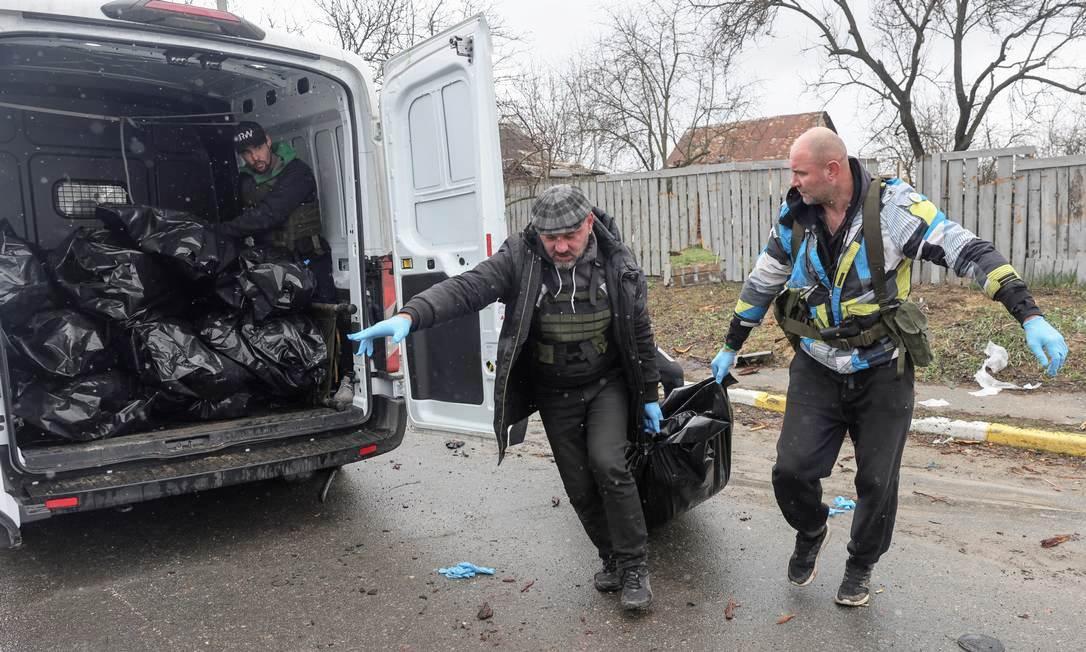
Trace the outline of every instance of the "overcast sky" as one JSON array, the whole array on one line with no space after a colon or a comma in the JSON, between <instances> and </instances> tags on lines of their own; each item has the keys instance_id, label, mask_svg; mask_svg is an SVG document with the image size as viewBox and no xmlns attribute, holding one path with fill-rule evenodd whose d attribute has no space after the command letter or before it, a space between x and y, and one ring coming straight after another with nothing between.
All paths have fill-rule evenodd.
<instances>
[{"instance_id":1,"label":"overcast sky","mask_svg":"<svg viewBox=\"0 0 1086 652\"><path fill-rule=\"evenodd\" d=\"M864 144L864 129L855 126L856 101L854 96L843 97L827 104L813 94L803 92L804 83L800 73L817 74L817 56L802 53L800 43L813 43L805 25L797 24L789 39L766 39L744 54L745 61L758 64L741 66L741 73L749 80L760 80L757 102L749 117L808 112L825 109L829 112L850 149L854 150ZM553 64L559 64L587 44L594 43L598 47L607 47L607 35L602 31L609 8L623 6L623 0L549 0L542 2L519 0L492 0L491 4L507 27L523 39L512 65L517 65L518 61L543 60ZM289 14L302 24L315 23L319 16L310 0L228 0L231 10L258 23L266 13L274 17ZM320 36L325 28L314 26L306 30L306 36ZM194 0L194 4L215 7L215 0ZM335 39L329 32L326 37Z\"/></svg>"},{"instance_id":2,"label":"overcast sky","mask_svg":"<svg viewBox=\"0 0 1086 652\"><path fill-rule=\"evenodd\" d=\"M807 91L805 81L816 79L823 61L818 52L809 50L819 41L812 25L788 12L783 12L774 27L786 38L763 38L746 47L739 71L746 81L756 81L756 101L747 118L827 110L852 153L871 154L862 150L867 144L868 129L864 121L865 114L870 117L871 105L852 91L843 92L831 100ZM630 4L636 0L477 0L491 5L503 24L522 39L510 66L542 61L557 65L589 44L606 49L608 36L604 30L608 9ZM261 24L266 14L278 19L286 14L307 27L305 37L336 41L334 34L316 23L320 17L311 0L229 0L230 10ZM865 22L868 2L855 2L854 6L861 23ZM216 0L192 0L196 5L215 6ZM986 63L987 57L974 57L965 63ZM996 116L1004 109L995 108Z\"/></svg>"}]
</instances>

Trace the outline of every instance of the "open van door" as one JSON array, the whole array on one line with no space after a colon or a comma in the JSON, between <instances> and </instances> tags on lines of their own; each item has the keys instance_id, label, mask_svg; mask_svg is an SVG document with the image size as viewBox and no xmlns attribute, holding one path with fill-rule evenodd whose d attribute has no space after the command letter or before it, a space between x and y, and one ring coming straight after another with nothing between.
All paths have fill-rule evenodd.
<instances>
[{"instance_id":1,"label":"open van door","mask_svg":"<svg viewBox=\"0 0 1086 652\"><path fill-rule=\"evenodd\" d=\"M0 472L0 549L7 547L16 547L21 544L20 531L21 518L19 506L13 497L7 493L5 474ZM0 383L0 454L7 454L14 445L9 434L14 432L5 412L8 404L5 398L3 383ZM0 368L6 368L5 352L0 351Z\"/></svg>"},{"instance_id":2,"label":"open van door","mask_svg":"<svg viewBox=\"0 0 1086 652\"><path fill-rule=\"evenodd\" d=\"M490 255L505 239L504 193L488 26L483 16L477 16L389 60L384 67L381 112L393 231L394 266L399 306L436 283L470 269ZM492 432L495 364L502 313L501 305L492 305L484 311L410 335L406 340L405 367L410 422L419 427L465 432Z\"/></svg>"}]
</instances>

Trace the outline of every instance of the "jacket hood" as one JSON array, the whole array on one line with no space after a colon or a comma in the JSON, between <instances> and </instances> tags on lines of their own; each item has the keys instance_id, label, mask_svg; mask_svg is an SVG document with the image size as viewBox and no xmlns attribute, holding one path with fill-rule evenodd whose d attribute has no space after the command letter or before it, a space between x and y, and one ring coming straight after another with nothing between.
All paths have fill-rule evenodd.
<instances>
[{"instance_id":1,"label":"jacket hood","mask_svg":"<svg viewBox=\"0 0 1086 652\"><path fill-rule=\"evenodd\" d=\"M243 174L247 174L253 177L257 184L261 184L277 176L281 173L284 168L297 157L296 152L290 144L286 142L277 142L272 144L272 151L279 159L279 163L269 171L263 174L258 174L247 165L243 165L238 172Z\"/></svg>"}]
</instances>

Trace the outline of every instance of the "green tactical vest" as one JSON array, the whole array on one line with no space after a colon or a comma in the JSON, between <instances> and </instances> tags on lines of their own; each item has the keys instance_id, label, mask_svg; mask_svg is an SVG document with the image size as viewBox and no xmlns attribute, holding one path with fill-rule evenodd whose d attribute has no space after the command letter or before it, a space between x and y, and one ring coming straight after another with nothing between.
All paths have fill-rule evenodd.
<instances>
[{"instance_id":1,"label":"green tactical vest","mask_svg":"<svg viewBox=\"0 0 1086 652\"><path fill-rule=\"evenodd\" d=\"M267 243L293 250L299 248L298 241L307 239L312 242L312 250L320 251L321 221L319 204L315 196L313 201L301 204L291 212L286 223L281 227L265 235ZM276 154L280 159L279 165L264 176L249 172L256 182L252 188L242 199L245 207L255 206L273 189L283 168L296 157L294 150L287 143L277 143L273 146Z\"/></svg>"},{"instance_id":2,"label":"green tactical vest","mask_svg":"<svg viewBox=\"0 0 1086 652\"><path fill-rule=\"evenodd\" d=\"M563 288L556 296L544 288L533 316L530 343L534 371L541 384L560 387L581 385L602 377L615 366L617 355L611 342L611 317L610 304L603 286L603 275L600 267L593 263L590 285L586 288Z\"/></svg>"}]
</instances>

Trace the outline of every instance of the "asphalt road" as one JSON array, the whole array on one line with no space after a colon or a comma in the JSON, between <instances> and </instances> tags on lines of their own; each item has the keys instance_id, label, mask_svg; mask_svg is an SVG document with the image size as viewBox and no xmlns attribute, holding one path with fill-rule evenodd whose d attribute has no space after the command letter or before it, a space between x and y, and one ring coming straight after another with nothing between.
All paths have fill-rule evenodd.
<instances>
[{"instance_id":1,"label":"asphalt road","mask_svg":"<svg viewBox=\"0 0 1086 652\"><path fill-rule=\"evenodd\" d=\"M461 450L448 450L440 433L409 433L400 450L347 468L337 477L324 505L316 499L319 483L270 482L135 505L131 510L77 514L27 526L21 550L0 552L0 650L459 650L497 647L512 650L886 650L956 650L958 636L973 631L997 637L1011 650L1077 650L1086 638L1086 538L1043 549L1039 541L1057 534L1086 532L1086 465L1080 461L969 447L936 447L916 439L906 450L896 542L875 571L871 607L845 610L831 602L844 566L850 514L832 518L833 541L814 584L796 589L784 577L793 535L777 511L768 482L776 425L773 417L740 410L732 484L721 493L651 536L655 609L634 618L620 612L616 597L592 590L595 556L566 498L539 431L499 467L490 441L469 439ZM464 560L496 568L495 576L449 581L434 571ZM826 493L851 496L851 452L847 446ZM739 603L730 621L723 616L729 599ZM484 602L494 611L487 621L476 618Z\"/></svg>"}]
</instances>

